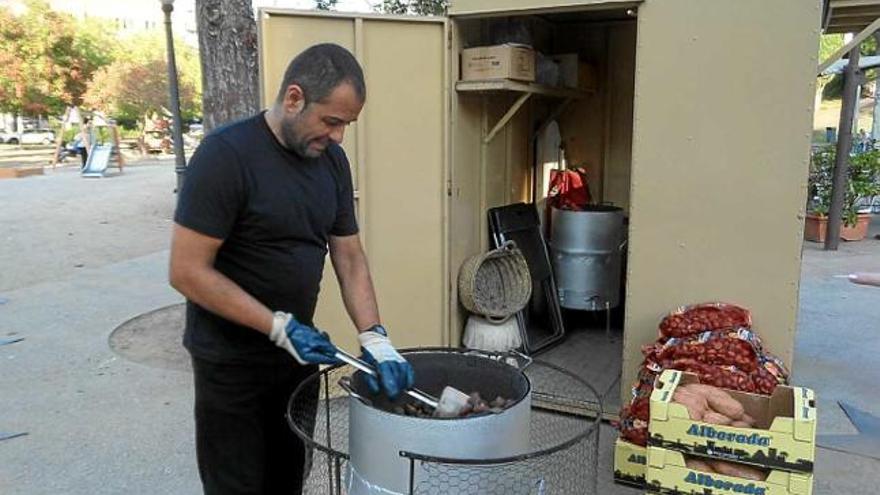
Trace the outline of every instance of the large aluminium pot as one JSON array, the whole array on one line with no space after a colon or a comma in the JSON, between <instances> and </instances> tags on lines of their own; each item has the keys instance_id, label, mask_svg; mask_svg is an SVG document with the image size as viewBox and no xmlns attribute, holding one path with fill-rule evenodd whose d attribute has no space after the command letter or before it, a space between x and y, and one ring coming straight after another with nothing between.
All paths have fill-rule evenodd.
<instances>
[{"instance_id":1,"label":"large aluminium pot","mask_svg":"<svg viewBox=\"0 0 880 495\"><path fill-rule=\"evenodd\" d=\"M625 218L622 208L602 205L590 205L586 210L578 211L552 209L551 239L554 269L560 306L569 309L594 311L615 308L619 303L622 260L622 251L626 241Z\"/></svg>"},{"instance_id":2,"label":"large aluminium pot","mask_svg":"<svg viewBox=\"0 0 880 495\"><path fill-rule=\"evenodd\" d=\"M449 385L467 393L478 392L490 401L498 395L517 402L500 413L466 418L446 419L411 417L393 413L394 407L410 401L405 395L393 403L382 396L370 396L361 372L356 372L350 384L353 393L349 400L349 448L350 460L346 483L349 495L388 495L409 493L411 475L418 479L422 464L416 461L414 473L410 472L410 460L401 456L402 452L447 459L478 460L502 459L528 453L530 444L531 384L521 369L484 354L452 351L421 351L405 354L416 371L416 388L438 396L444 386Z\"/></svg>"}]
</instances>

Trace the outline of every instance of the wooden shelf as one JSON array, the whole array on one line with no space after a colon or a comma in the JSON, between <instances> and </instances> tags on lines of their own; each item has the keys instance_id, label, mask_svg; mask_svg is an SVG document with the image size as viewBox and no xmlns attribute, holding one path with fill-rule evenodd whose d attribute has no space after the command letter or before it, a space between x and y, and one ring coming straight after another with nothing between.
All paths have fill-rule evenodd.
<instances>
[{"instance_id":1,"label":"wooden shelf","mask_svg":"<svg viewBox=\"0 0 880 495\"><path fill-rule=\"evenodd\" d=\"M521 82L504 79L498 79L494 80L464 81L457 81L455 87L458 92L490 92L507 91L534 94L552 97L568 99L579 99L584 98L591 93L584 90L546 86L534 83Z\"/></svg>"}]
</instances>

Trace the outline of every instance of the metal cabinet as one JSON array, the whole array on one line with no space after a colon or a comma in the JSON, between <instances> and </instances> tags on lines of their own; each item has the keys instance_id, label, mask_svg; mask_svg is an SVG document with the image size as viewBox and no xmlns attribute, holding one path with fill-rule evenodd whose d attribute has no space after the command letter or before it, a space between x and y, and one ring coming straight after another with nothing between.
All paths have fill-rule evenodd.
<instances>
[{"instance_id":1,"label":"metal cabinet","mask_svg":"<svg viewBox=\"0 0 880 495\"><path fill-rule=\"evenodd\" d=\"M485 208L530 198L536 127L554 117L574 154L589 162L601 197L621 205L629 214L628 274L621 391L624 396L641 360L640 347L655 339L658 319L676 305L709 300L733 301L750 308L767 347L791 365L796 322L802 236L821 3L798 0L647 0L640 2L613 0L456 0L447 18L423 18L266 9L260 11L260 67L264 105L273 100L288 60L312 43L333 41L350 49L365 67L368 97L361 119L347 132L344 146L353 165L359 217L383 316L398 346L457 345L463 323L454 288L461 261L486 247ZM537 90L525 100L523 88L457 87L459 50L485 36L486 22L511 16L550 26L558 51L591 51L598 61L599 91L583 97ZM316 321L349 347L355 343L329 267Z\"/></svg>"}]
</instances>

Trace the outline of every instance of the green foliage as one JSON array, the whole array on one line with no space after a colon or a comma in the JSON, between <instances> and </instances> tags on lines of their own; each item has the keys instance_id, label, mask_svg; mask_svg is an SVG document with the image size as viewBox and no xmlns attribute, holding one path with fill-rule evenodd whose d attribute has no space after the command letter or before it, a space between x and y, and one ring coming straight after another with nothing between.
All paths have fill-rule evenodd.
<instances>
[{"instance_id":1,"label":"green foliage","mask_svg":"<svg viewBox=\"0 0 880 495\"><path fill-rule=\"evenodd\" d=\"M836 74L832 76L829 76L827 81L822 89L822 96L823 100L830 100L839 99L842 97L844 82L843 74Z\"/></svg>"},{"instance_id":2,"label":"green foliage","mask_svg":"<svg viewBox=\"0 0 880 495\"><path fill-rule=\"evenodd\" d=\"M107 33L106 28L97 21L78 22L70 15L51 11L46 0L27 0L21 15L16 15L8 6L0 7L0 110L14 113L31 114L61 114L66 106L79 104L93 74L112 60L117 43Z\"/></svg>"},{"instance_id":3,"label":"green foliage","mask_svg":"<svg viewBox=\"0 0 880 495\"><path fill-rule=\"evenodd\" d=\"M820 37L819 58L820 62L825 60L833 54L837 50L844 45L843 36L842 34L833 34L831 35L824 35Z\"/></svg>"},{"instance_id":4,"label":"green foliage","mask_svg":"<svg viewBox=\"0 0 880 495\"><path fill-rule=\"evenodd\" d=\"M853 226L857 223L859 201L873 196L880 195L880 151L871 151L850 156L848 176L844 201L843 217L844 225ZM810 211L815 214L824 216L828 214L831 204L832 184L836 153L835 146L825 146L813 152L809 180L809 189L811 198Z\"/></svg>"},{"instance_id":5,"label":"green foliage","mask_svg":"<svg viewBox=\"0 0 880 495\"><path fill-rule=\"evenodd\" d=\"M169 107L169 92L167 68L167 55L164 35L159 29L130 37L116 55L116 60L96 73L84 98L85 105L90 109L101 110L129 127L147 113L162 112ZM181 112L183 119L190 119L201 114L201 79L198 55L195 49L179 40L175 40L175 54L178 72Z\"/></svg>"},{"instance_id":6,"label":"green foliage","mask_svg":"<svg viewBox=\"0 0 880 495\"><path fill-rule=\"evenodd\" d=\"M389 14L408 15L445 15L449 4L449 0L383 0L382 4L376 7L381 12Z\"/></svg>"},{"instance_id":7,"label":"green foliage","mask_svg":"<svg viewBox=\"0 0 880 495\"><path fill-rule=\"evenodd\" d=\"M315 3L316 3L315 7L317 10L321 10L325 11L332 10L338 2L338 0L316 0Z\"/></svg>"}]
</instances>

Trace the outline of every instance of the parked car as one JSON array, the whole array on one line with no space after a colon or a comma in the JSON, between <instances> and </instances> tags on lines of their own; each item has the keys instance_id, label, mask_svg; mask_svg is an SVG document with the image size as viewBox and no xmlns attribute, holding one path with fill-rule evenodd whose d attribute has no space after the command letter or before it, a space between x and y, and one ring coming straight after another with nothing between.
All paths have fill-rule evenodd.
<instances>
[{"instance_id":1,"label":"parked car","mask_svg":"<svg viewBox=\"0 0 880 495\"><path fill-rule=\"evenodd\" d=\"M199 139L203 136L204 132L204 128L203 123L196 121L189 123L188 128L188 134L195 138Z\"/></svg>"},{"instance_id":2,"label":"parked car","mask_svg":"<svg viewBox=\"0 0 880 495\"><path fill-rule=\"evenodd\" d=\"M856 202L856 206L858 213L863 214L867 213L872 214L880 214L880 196L874 196L870 197L862 198Z\"/></svg>"},{"instance_id":3,"label":"parked car","mask_svg":"<svg viewBox=\"0 0 880 495\"><path fill-rule=\"evenodd\" d=\"M26 129L19 134L18 138L15 142L9 141L12 144L39 144L48 145L54 143L55 139L55 135L53 131L45 129Z\"/></svg>"},{"instance_id":4,"label":"parked car","mask_svg":"<svg viewBox=\"0 0 880 495\"><path fill-rule=\"evenodd\" d=\"M3 131L1 132L0 133L0 143L9 143L13 139L18 139L18 137L17 133L9 131Z\"/></svg>"}]
</instances>

